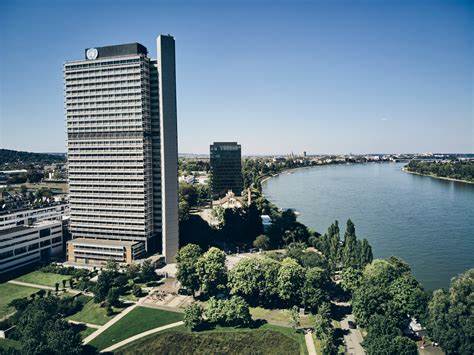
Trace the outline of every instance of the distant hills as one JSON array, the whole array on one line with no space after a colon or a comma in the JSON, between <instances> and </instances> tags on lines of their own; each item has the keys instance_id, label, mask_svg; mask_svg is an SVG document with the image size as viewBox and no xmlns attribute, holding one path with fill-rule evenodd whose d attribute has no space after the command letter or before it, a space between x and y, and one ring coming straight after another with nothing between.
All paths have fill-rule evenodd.
<instances>
[{"instance_id":1,"label":"distant hills","mask_svg":"<svg viewBox=\"0 0 474 355\"><path fill-rule=\"evenodd\" d=\"M6 165L12 166L12 168L24 165L31 164L42 164L61 163L66 161L66 154L58 153L35 153L22 151L18 151L5 149L0 149L0 164L4 169Z\"/></svg>"}]
</instances>

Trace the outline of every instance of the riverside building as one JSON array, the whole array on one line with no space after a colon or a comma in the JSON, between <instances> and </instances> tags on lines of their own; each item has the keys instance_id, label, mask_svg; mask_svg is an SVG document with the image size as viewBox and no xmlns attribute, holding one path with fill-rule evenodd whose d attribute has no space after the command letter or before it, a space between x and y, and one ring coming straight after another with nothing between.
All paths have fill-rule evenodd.
<instances>
[{"instance_id":1,"label":"riverside building","mask_svg":"<svg viewBox=\"0 0 474 355\"><path fill-rule=\"evenodd\" d=\"M211 182L211 190L213 198L219 198L225 195L231 190L235 195L240 196L243 189L243 183L241 163L241 146L235 142L214 142L210 147L210 160Z\"/></svg>"},{"instance_id":2,"label":"riverside building","mask_svg":"<svg viewBox=\"0 0 474 355\"><path fill-rule=\"evenodd\" d=\"M68 244L68 262L82 264L102 264L111 259L128 263L138 258L157 252L161 253L168 262L173 262L178 248L177 116L176 111L175 42L173 37L160 35L157 39L157 60L151 59L146 48L138 43L126 44L86 49L84 60L66 62L64 66L68 161L71 218L70 223L72 239Z\"/></svg>"}]
</instances>

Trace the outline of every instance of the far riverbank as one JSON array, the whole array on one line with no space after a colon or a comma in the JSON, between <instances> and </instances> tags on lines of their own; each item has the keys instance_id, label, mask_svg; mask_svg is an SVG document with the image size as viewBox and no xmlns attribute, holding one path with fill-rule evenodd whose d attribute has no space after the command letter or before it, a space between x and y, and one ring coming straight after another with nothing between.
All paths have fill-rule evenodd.
<instances>
[{"instance_id":1,"label":"far riverbank","mask_svg":"<svg viewBox=\"0 0 474 355\"><path fill-rule=\"evenodd\" d=\"M428 174L423 174L416 172L411 171L403 167L401 170L404 172L416 175L422 176L429 177L442 180L451 181L469 184L474 184L474 182L469 181L460 179L456 179L447 177L441 177L436 175Z\"/></svg>"}]
</instances>

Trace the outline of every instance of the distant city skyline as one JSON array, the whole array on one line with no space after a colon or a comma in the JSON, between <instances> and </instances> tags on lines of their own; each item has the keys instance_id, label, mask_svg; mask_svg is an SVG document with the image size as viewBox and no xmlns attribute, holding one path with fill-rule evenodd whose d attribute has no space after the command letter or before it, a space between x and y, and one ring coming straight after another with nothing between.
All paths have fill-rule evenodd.
<instances>
[{"instance_id":1,"label":"distant city skyline","mask_svg":"<svg viewBox=\"0 0 474 355\"><path fill-rule=\"evenodd\" d=\"M5 1L0 3L0 39L3 50L0 59L0 148L39 152L66 152L62 67L65 58L80 59L84 48L120 43L140 42L152 52L157 51L153 39L156 33L172 34L177 40L177 64L178 136L180 153L206 154L213 141L239 141L243 155L320 153L474 152L473 72L472 68L474 3L470 1L358 1L275 2L265 1L217 2L211 1L189 4L183 2L113 1Z\"/></svg>"}]
</instances>

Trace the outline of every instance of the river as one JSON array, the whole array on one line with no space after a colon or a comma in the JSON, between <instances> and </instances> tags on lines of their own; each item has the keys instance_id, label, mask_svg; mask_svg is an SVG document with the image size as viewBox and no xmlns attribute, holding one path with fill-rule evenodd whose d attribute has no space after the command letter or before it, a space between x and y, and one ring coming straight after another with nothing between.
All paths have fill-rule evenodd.
<instances>
[{"instance_id":1,"label":"river","mask_svg":"<svg viewBox=\"0 0 474 355\"><path fill-rule=\"evenodd\" d=\"M370 163L364 164L329 165L298 169L283 173L266 181L263 185L263 190L266 197L280 208L295 208L299 213L298 220L322 234L336 218L341 226L341 239L344 231L346 220L350 217L355 225L358 238L367 238L373 249L374 257L383 258L395 255L409 263L416 278L429 290L437 288L447 288L452 277L474 266L474 185L437 179L405 173L401 170L403 163Z\"/></svg>"}]
</instances>

